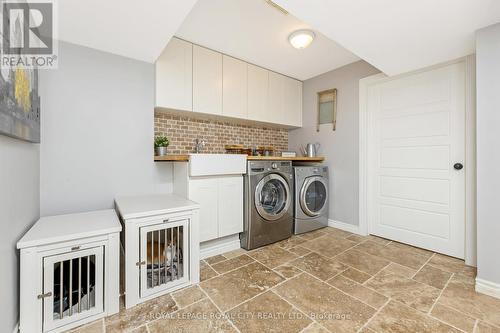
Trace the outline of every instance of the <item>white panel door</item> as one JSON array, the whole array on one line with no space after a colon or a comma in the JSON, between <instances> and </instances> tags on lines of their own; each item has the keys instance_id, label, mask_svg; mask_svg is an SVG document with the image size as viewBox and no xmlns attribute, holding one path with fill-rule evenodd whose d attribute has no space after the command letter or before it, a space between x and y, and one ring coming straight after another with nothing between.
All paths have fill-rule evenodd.
<instances>
[{"instance_id":1,"label":"white panel door","mask_svg":"<svg viewBox=\"0 0 500 333\"><path fill-rule=\"evenodd\" d=\"M192 56L193 44L174 37L168 44L158 59L155 64L155 73L156 87L155 85L156 106L161 107L181 110L192 111Z\"/></svg>"},{"instance_id":2,"label":"white panel door","mask_svg":"<svg viewBox=\"0 0 500 333\"><path fill-rule=\"evenodd\" d=\"M224 55L223 56L223 115L228 116L242 118L248 118L247 105L247 64L243 61Z\"/></svg>"},{"instance_id":3,"label":"white panel door","mask_svg":"<svg viewBox=\"0 0 500 333\"><path fill-rule=\"evenodd\" d=\"M283 75L272 72L269 72L269 83L268 106L268 118L271 123L285 124L285 81L287 78Z\"/></svg>"},{"instance_id":4,"label":"white panel door","mask_svg":"<svg viewBox=\"0 0 500 333\"><path fill-rule=\"evenodd\" d=\"M222 114L222 54L196 45L193 45L193 111L197 112L213 114Z\"/></svg>"},{"instance_id":5,"label":"white panel door","mask_svg":"<svg viewBox=\"0 0 500 333\"><path fill-rule=\"evenodd\" d=\"M465 163L465 71L463 62L419 73L393 78L388 78L368 87L367 111L369 128L368 137L368 218L369 232L376 235L464 259L465 201L465 171L454 169L454 163Z\"/></svg>"},{"instance_id":6,"label":"white panel door","mask_svg":"<svg viewBox=\"0 0 500 333\"><path fill-rule=\"evenodd\" d=\"M219 237L222 237L239 233L243 231L243 178L240 174L236 176L228 176L219 179L218 215L219 219L218 225L219 227Z\"/></svg>"},{"instance_id":7,"label":"white panel door","mask_svg":"<svg viewBox=\"0 0 500 333\"><path fill-rule=\"evenodd\" d=\"M267 105L269 81L269 71L260 67L249 64L247 64L248 74L248 118L257 121L269 121L269 116L267 110Z\"/></svg>"},{"instance_id":8,"label":"white panel door","mask_svg":"<svg viewBox=\"0 0 500 333\"><path fill-rule=\"evenodd\" d=\"M190 178L189 183L189 199L194 201L200 204L200 223L199 227L200 233L200 242L218 238L218 178Z\"/></svg>"},{"instance_id":9,"label":"white panel door","mask_svg":"<svg viewBox=\"0 0 500 333\"><path fill-rule=\"evenodd\" d=\"M294 79L285 77L284 96L284 113L285 115L284 124L293 126L302 127L302 82Z\"/></svg>"}]
</instances>

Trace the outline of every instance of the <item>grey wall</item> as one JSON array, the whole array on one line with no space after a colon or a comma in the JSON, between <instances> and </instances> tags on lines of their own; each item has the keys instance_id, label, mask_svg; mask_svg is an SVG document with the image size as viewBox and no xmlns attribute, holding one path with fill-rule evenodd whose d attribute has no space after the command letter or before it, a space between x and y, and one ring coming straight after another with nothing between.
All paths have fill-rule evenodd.
<instances>
[{"instance_id":1,"label":"grey wall","mask_svg":"<svg viewBox=\"0 0 500 333\"><path fill-rule=\"evenodd\" d=\"M499 237L500 233L500 211L498 207L499 199L498 188L500 188L500 174L498 169L500 164L500 154L497 146L500 141L500 132L498 128L500 120L500 23L478 31L476 38L476 70L477 98L477 235L477 256L478 278L500 284L500 266L498 258L500 251Z\"/></svg>"},{"instance_id":2,"label":"grey wall","mask_svg":"<svg viewBox=\"0 0 500 333\"><path fill-rule=\"evenodd\" d=\"M115 196L120 195L171 192L171 164L153 163L154 65L71 44L60 42L59 47L59 69L41 72L40 82L42 101L42 125L40 197L42 216L55 214L111 208Z\"/></svg>"},{"instance_id":3,"label":"grey wall","mask_svg":"<svg viewBox=\"0 0 500 333\"><path fill-rule=\"evenodd\" d=\"M359 158L358 140L359 126L359 79L379 73L377 69L362 60L340 68L304 81L303 88L303 127L289 132L289 149L299 151L300 144L311 142L317 142L321 143L320 154L326 157L325 163L330 167L330 219L358 226L359 220L358 212L359 200L359 174L358 170ZM333 88L338 88L337 119L337 128L334 133L331 125L321 125L320 132L316 132L317 110L317 92Z\"/></svg>"},{"instance_id":4,"label":"grey wall","mask_svg":"<svg viewBox=\"0 0 500 333\"><path fill-rule=\"evenodd\" d=\"M19 298L19 258L16 243L27 230L39 217L39 145L13 139L0 135L0 271L0 308L0 332L12 332L18 320Z\"/></svg>"}]
</instances>

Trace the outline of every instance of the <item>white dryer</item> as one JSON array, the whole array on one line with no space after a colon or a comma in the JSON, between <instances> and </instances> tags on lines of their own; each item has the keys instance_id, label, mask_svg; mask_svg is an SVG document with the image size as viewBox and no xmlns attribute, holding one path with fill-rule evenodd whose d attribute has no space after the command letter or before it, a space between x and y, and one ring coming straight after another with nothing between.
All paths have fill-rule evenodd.
<instances>
[{"instance_id":1,"label":"white dryer","mask_svg":"<svg viewBox=\"0 0 500 333\"><path fill-rule=\"evenodd\" d=\"M295 191L294 210L294 234L299 234L328 226L328 211L329 201L328 178L328 166L294 166Z\"/></svg>"}]
</instances>

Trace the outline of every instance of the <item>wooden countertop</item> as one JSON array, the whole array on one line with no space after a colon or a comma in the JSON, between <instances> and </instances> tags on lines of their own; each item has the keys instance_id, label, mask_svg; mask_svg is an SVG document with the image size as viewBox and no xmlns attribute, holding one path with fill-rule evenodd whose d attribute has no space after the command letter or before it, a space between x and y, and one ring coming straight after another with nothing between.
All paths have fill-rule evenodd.
<instances>
[{"instance_id":1,"label":"wooden countertop","mask_svg":"<svg viewBox=\"0 0 500 333\"><path fill-rule=\"evenodd\" d=\"M248 156L246 160L271 160L282 161L305 162L323 162L325 158L321 156L315 157L291 157L269 156ZM153 161L160 162L189 162L189 155L167 155L165 156L155 156Z\"/></svg>"}]
</instances>

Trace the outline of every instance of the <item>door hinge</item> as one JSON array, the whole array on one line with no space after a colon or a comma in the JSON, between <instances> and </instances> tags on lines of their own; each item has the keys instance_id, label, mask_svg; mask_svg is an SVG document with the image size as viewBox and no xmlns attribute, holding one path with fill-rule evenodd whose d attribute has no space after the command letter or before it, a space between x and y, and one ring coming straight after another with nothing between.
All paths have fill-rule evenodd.
<instances>
[{"instance_id":1,"label":"door hinge","mask_svg":"<svg viewBox=\"0 0 500 333\"><path fill-rule=\"evenodd\" d=\"M146 261L139 261L141 262L137 262L136 265L137 266L145 265L146 263Z\"/></svg>"},{"instance_id":2,"label":"door hinge","mask_svg":"<svg viewBox=\"0 0 500 333\"><path fill-rule=\"evenodd\" d=\"M46 292L48 293L38 295L37 298L40 299L41 299L52 296L52 292Z\"/></svg>"}]
</instances>

